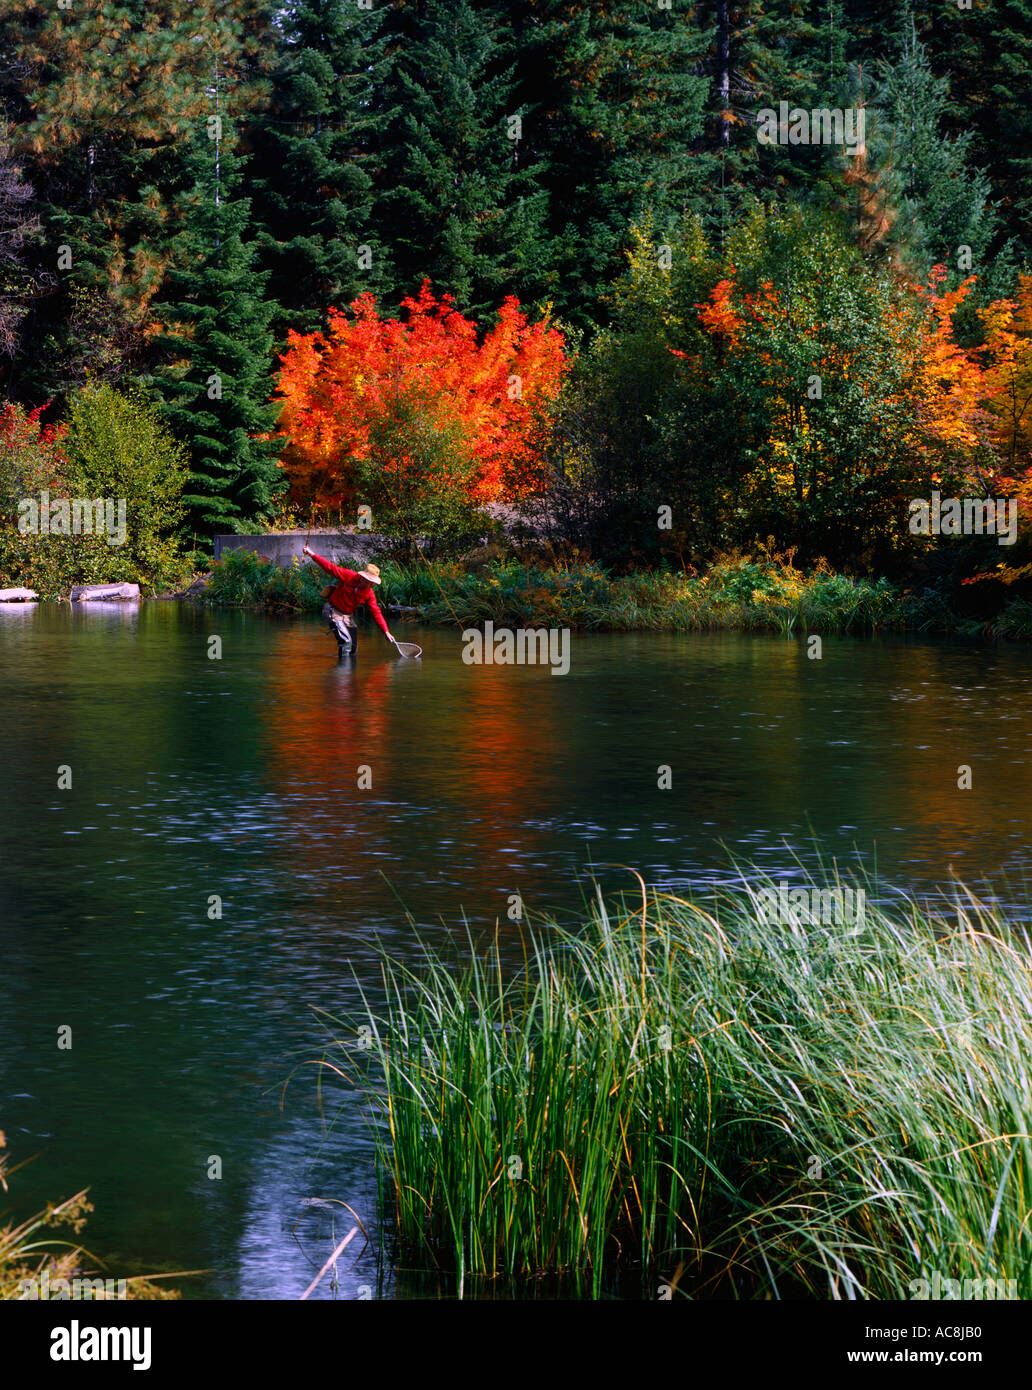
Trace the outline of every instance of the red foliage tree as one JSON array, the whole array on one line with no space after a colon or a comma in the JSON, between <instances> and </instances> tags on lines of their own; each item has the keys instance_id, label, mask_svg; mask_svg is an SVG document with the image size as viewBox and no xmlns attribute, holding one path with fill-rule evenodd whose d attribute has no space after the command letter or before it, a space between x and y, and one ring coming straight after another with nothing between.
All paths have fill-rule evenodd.
<instances>
[{"instance_id":1,"label":"red foliage tree","mask_svg":"<svg viewBox=\"0 0 1032 1390\"><path fill-rule=\"evenodd\" d=\"M351 315L331 308L328 331L304 335L290 332L275 394L282 403L278 432L286 441L282 462L290 478L294 496L321 505L339 505L352 494L354 462L366 456L370 426L383 417L400 392L417 397L434 422L459 428L477 467L471 500L486 502L525 491L535 483L545 408L557 395L566 366L562 334L545 319L530 325L514 297L504 299L496 324L478 345L476 326L457 311L450 296L436 300L426 280L417 296L403 300L404 319L381 318L373 295L362 295L351 304Z\"/></svg>"},{"instance_id":2,"label":"red foliage tree","mask_svg":"<svg viewBox=\"0 0 1032 1390\"><path fill-rule=\"evenodd\" d=\"M28 412L16 404L6 402L0 409L0 499L5 510L17 499L34 495L45 489L60 488L67 463L61 444L67 429L64 425L43 424L40 417L50 407L48 402Z\"/></svg>"}]
</instances>

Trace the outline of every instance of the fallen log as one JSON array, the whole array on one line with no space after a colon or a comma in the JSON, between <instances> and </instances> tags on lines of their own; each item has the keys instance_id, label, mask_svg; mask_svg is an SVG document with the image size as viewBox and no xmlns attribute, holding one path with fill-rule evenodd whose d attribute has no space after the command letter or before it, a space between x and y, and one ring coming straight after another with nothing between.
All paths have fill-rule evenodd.
<instances>
[{"instance_id":1,"label":"fallen log","mask_svg":"<svg viewBox=\"0 0 1032 1390\"><path fill-rule=\"evenodd\" d=\"M27 588L9 588L0 590L0 602L18 602L35 601L39 598L37 592Z\"/></svg>"},{"instance_id":2,"label":"fallen log","mask_svg":"<svg viewBox=\"0 0 1032 1390\"><path fill-rule=\"evenodd\" d=\"M139 599L140 595L139 585L134 583L119 583L117 584L73 586L70 592L71 601Z\"/></svg>"}]
</instances>

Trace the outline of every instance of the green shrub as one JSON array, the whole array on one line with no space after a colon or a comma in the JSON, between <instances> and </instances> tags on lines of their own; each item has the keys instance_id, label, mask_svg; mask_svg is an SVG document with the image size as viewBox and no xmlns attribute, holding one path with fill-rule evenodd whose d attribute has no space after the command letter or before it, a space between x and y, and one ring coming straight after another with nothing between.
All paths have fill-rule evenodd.
<instances>
[{"instance_id":1,"label":"green shrub","mask_svg":"<svg viewBox=\"0 0 1032 1390\"><path fill-rule=\"evenodd\" d=\"M28 586L45 598L66 595L75 584L127 581L162 589L176 584L188 570L174 532L182 517L180 497L185 478L184 453L160 423L154 408L134 390L124 395L105 385L84 387L69 398L66 420L56 427L41 425L40 412L9 405L0 412L0 581L6 586ZM113 509L109 518L105 509L100 534L21 534L22 504L30 500L38 507L42 491L49 491L52 502L62 499L110 500ZM105 530L109 519L114 524L112 545ZM102 519L90 512L91 529ZM120 528L124 500L124 539Z\"/></svg>"},{"instance_id":2,"label":"green shrub","mask_svg":"<svg viewBox=\"0 0 1032 1390\"><path fill-rule=\"evenodd\" d=\"M1032 638L1032 603L1025 599L1018 597L1008 603L995 622L995 632L1002 637L1027 639Z\"/></svg>"},{"instance_id":3,"label":"green shrub","mask_svg":"<svg viewBox=\"0 0 1032 1390\"><path fill-rule=\"evenodd\" d=\"M175 535L186 512L181 500L188 476L186 452L164 426L157 409L137 387L118 391L106 385L84 387L69 398L64 445L67 462L67 484L73 496L122 498L126 500L126 542L114 560L127 568L124 578L140 579L162 589L182 579L187 567Z\"/></svg>"},{"instance_id":4,"label":"green shrub","mask_svg":"<svg viewBox=\"0 0 1032 1390\"><path fill-rule=\"evenodd\" d=\"M320 592L327 582L327 576L312 565L302 565L295 561L289 568L280 566L254 552L242 549L229 549L211 567L209 584L205 592L205 601L211 604L242 607L255 606L273 610L318 611L324 602Z\"/></svg>"},{"instance_id":5,"label":"green shrub","mask_svg":"<svg viewBox=\"0 0 1032 1390\"><path fill-rule=\"evenodd\" d=\"M375 529L386 541L392 553L413 563L418 557L420 538L425 538L429 553L437 558L454 556L469 547L474 537L490 527L471 496L478 468L457 424L443 427L435 422L435 413L414 388L400 392L370 428L366 455L353 460L360 499L372 508Z\"/></svg>"}]
</instances>

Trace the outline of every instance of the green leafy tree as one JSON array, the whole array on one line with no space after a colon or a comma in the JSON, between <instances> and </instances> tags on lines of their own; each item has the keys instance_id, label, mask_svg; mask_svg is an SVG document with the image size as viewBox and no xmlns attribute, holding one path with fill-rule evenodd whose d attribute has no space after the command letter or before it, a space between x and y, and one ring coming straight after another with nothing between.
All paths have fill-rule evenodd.
<instances>
[{"instance_id":1,"label":"green leafy tree","mask_svg":"<svg viewBox=\"0 0 1032 1390\"><path fill-rule=\"evenodd\" d=\"M924 307L888 266L868 263L833 218L814 219L793 209L781 212L756 211L728 241L725 295L712 298L705 314L712 333L730 346L712 379L712 391L739 415L739 441L749 472L728 504L729 537L743 542L769 536L809 558L825 557L835 564L889 565L907 546L906 498L922 495L929 466L921 424L923 409L918 389ZM946 448L937 465L944 482L956 475Z\"/></svg>"},{"instance_id":2,"label":"green leafy tree","mask_svg":"<svg viewBox=\"0 0 1032 1390\"><path fill-rule=\"evenodd\" d=\"M19 404L7 403L0 407L0 587L29 587L46 599L66 593L73 583L104 582L112 577L112 567L118 563L117 552L99 535L71 535L49 530L50 510L45 528L41 523L42 491L66 498L67 462L63 447L63 429L41 422L42 406L29 411ZM25 512L26 505L33 506L33 516Z\"/></svg>"},{"instance_id":3,"label":"green leafy tree","mask_svg":"<svg viewBox=\"0 0 1032 1390\"><path fill-rule=\"evenodd\" d=\"M727 400L718 400L711 383L718 368L707 335L700 329L697 305L705 300L717 279L719 263L693 214L661 237L648 215L633 227L625 272L615 285L606 305L611 321L578 356L554 415L550 452L549 511L560 538L572 549L584 549L617 565L677 560L717 547L725 535L719 520L722 498L743 471L736 418Z\"/></svg>"},{"instance_id":4,"label":"green leafy tree","mask_svg":"<svg viewBox=\"0 0 1032 1390\"><path fill-rule=\"evenodd\" d=\"M102 383L71 393L65 420L58 426L42 424L40 411L7 404L0 412L0 581L32 587L44 598L66 593L73 584L133 581L163 589L183 576L184 564L176 534L182 515L180 494L187 475L185 453L163 426L154 404L137 391L119 392ZM48 526L40 525L41 493L67 506L64 521L47 513ZM29 501L36 506L33 517L23 510ZM73 499L80 503L78 517L72 511Z\"/></svg>"},{"instance_id":5,"label":"green leafy tree","mask_svg":"<svg viewBox=\"0 0 1032 1390\"><path fill-rule=\"evenodd\" d=\"M395 553L415 561L425 542L424 554L444 557L467 550L483 525L477 505L469 500L478 471L458 421L452 426L440 424L440 413L413 387L401 387L370 427L368 440L361 457L353 460L360 496L372 509L378 532L388 538Z\"/></svg>"},{"instance_id":6,"label":"green leafy tree","mask_svg":"<svg viewBox=\"0 0 1032 1390\"><path fill-rule=\"evenodd\" d=\"M176 537L185 514L182 498L189 474L186 452L163 424L158 408L138 387L116 390L107 384L92 384L70 395L62 440L67 488L71 496L125 500L126 538L118 559L126 563L123 577L143 577L158 588L181 577L184 565Z\"/></svg>"}]
</instances>

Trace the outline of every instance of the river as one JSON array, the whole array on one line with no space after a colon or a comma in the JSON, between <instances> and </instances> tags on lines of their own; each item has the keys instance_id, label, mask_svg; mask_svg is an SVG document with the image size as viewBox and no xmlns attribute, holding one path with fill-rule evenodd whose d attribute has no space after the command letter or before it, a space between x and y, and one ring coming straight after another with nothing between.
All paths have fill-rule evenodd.
<instances>
[{"instance_id":1,"label":"river","mask_svg":"<svg viewBox=\"0 0 1032 1390\"><path fill-rule=\"evenodd\" d=\"M508 904L519 893L530 911L574 914L596 878L607 892L635 886L630 867L652 882L697 887L727 877L732 853L788 879L817 856L876 869L885 892L940 893L952 872L1020 904L1032 857L1032 724L1029 649L926 640L825 638L821 660L810 660L803 640L751 635L574 634L568 675L537 666L466 666L458 632L408 627L397 634L424 645L423 662L398 661L376 631L365 632L355 667L337 665L333 641L317 621L151 604L0 606L3 957L0 967L0 1121L13 1161L39 1155L13 1179L17 1215L88 1186L95 1207L83 1238L114 1275L204 1269L181 1284L188 1297L298 1298L351 1222L344 1201L373 1229L374 1167L369 1130L349 1092L315 1089L321 1008L342 1015L357 1005L355 978L375 984L374 936L414 961L417 931L434 940L500 923L518 952ZM340 1288L321 1282L313 1297L382 1295L372 1249L343 1262ZM971 767L971 790L957 789L960 766Z\"/></svg>"}]
</instances>

